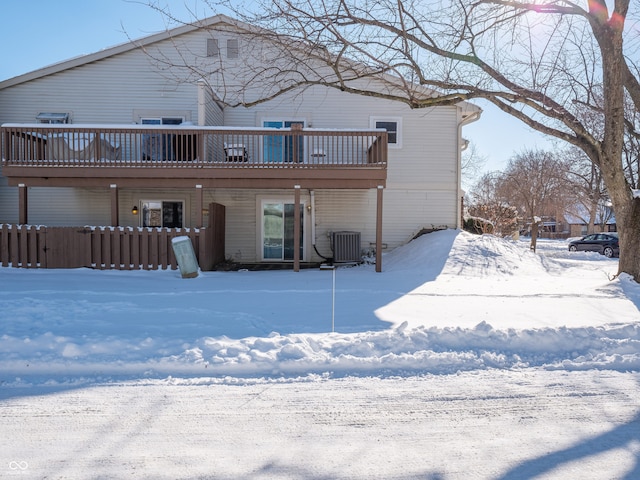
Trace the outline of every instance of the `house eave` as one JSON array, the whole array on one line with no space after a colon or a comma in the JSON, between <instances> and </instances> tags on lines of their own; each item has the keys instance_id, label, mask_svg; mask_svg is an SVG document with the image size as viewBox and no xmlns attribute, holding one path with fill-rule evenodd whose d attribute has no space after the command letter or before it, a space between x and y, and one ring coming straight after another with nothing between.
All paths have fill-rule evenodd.
<instances>
[{"instance_id":1,"label":"house eave","mask_svg":"<svg viewBox=\"0 0 640 480\"><path fill-rule=\"evenodd\" d=\"M223 23L231 25L240 23L224 15L217 15L197 22L185 24L181 26L137 39L130 40L126 42L93 53L81 55L76 57L49 65L39 69L16 76L0 82L0 90L51 75L98 61L117 55L164 40L200 29Z\"/></svg>"}]
</instances>

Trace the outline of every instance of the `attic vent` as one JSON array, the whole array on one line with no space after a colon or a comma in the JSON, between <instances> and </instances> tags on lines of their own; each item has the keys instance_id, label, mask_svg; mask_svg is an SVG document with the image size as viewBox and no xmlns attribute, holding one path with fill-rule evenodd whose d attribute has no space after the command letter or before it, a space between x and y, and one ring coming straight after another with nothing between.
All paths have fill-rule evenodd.
<instances>
[{"instance_id":1,"label":"attic vent","mask_svg":"<svg viewBox=\"0 0 640 480\"><path fill-rule=\"evenodd\" d=\"M351 262L361 262L361 245L360 232L352 232L344 231L342 232L333 232L333 246L334 262L338 263Z\"/></svg>"},{"instance_id":2,"label":"attic vent","mask_svg":"<svg viewBox=\"0 0 640 480\"><path fill-rule=\"evenodd\" d=\"M227 42L227 58L231 59L235 59L239 57L239 43L238 39L228 39Z\"/></svg>"},{"instance_id":3,"label":"attic vent","mask_svg":"<svg viewBox=\"0 0 640 480\"><path fill-rule=\"evenodd\" d=\"M218 40L214 38L208 38L207 40L206 47L207 57L218 57L220 53L219 47L218 44Z\"/></svg>"}]
</instances>

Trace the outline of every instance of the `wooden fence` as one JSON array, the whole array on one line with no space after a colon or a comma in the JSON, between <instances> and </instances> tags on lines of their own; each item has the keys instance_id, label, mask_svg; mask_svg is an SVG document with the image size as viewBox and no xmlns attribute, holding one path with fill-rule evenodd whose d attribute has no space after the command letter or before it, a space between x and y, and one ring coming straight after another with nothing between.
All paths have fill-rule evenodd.
<instances>
[{"instance_id":1,"label":"wooden fence","mask_svg":"<svg viewBox=\"0 0 640 480\"><path fill-rule=\"evenodd\" d=\"M201 269L210 270L213 265L215 245L206 239L207 229L136 228L132 227L53 227L26 225L12 225L2 224L0 228L0 265L22 268L81 268L133 270L177 269L178 265L171 244L172 237L186 236L190 238Z\"/></svg>"}]
</instances>

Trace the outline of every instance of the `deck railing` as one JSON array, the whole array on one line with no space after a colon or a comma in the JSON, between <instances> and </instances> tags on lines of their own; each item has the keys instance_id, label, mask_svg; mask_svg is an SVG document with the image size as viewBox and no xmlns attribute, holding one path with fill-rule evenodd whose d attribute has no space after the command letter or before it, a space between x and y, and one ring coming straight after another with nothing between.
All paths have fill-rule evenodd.
<instances>
[{"instance_id":1,"label":"deck railing","mask_svg":"<svg viewBox=\"0 0 640 480\"><path fill-rule=\"evenodd\" d=\"M178 168L190 167L263 168L341 168L368 167L387 168L387 132L383 130L329 130L293 128L257 128L253 129L221 127L128 125L87 125L5 124L0 127L3 149L3 163L8 166L113 167L143 167L156 166Z\"/></svg>"}]
</instances>

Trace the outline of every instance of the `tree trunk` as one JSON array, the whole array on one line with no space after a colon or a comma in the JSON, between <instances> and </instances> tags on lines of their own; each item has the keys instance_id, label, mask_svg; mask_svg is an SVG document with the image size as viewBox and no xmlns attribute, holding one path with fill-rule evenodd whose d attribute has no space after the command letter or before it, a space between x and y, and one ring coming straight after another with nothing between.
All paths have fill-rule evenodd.
<instances>
[{"instance_id":1,"label":"tree trunk","mask_svg":"<svg viewBox=\"0 0 640 480\"><path fill-rule=\"evenodd\" d=\"M595 13L590 20L599 46L602 60L604 103L604 134L598 156L595 160L599 165L603 174L606 187L611 197L617 222L620 244L620 256L618 274L624 272L629 274L640 283L640 199L634 197L625 175L622 160L624 138L625 78L626 67L623 46L623 36L624 20L629 0L616 3L616 12L609 20ZM595 12L600 2L595 2L589 6Z\"/></svg>"},{"instance_id":2,"label":"tree trunk","mask_svg":"<svg viewBox=\"0 0 640 480\"><path fill-rule=\"evenodd\" d=\"M538 233L539 225L537 219L533 217L532 221L531 232L531 240L530 247L531 251L536 252Z\"/></svg>"},{"instance_id":3,"label":"tree trunk","mask_svg":"<svg viewBox=\"0 0 640 480\"><path fill-rule=\"evenodd\" d=\"M633 198L624 209L617 208L615 209L618 228L620 248L619 268L618 273L624 272L630 274L638 282L640 282L640 198Z\"/></svg>"},{"instance_id":4,"label":"tree trunk","mask_svg":"<svg viewBox=\"0 0 640 480\"><path fill-rule=\"evenodd\" d=\"M587 231L587 234L595 233L595 225L598 209L598 205L597 200L592 200L591 203L589 213L589 219Z\"/></svg>"}]
</instances>

